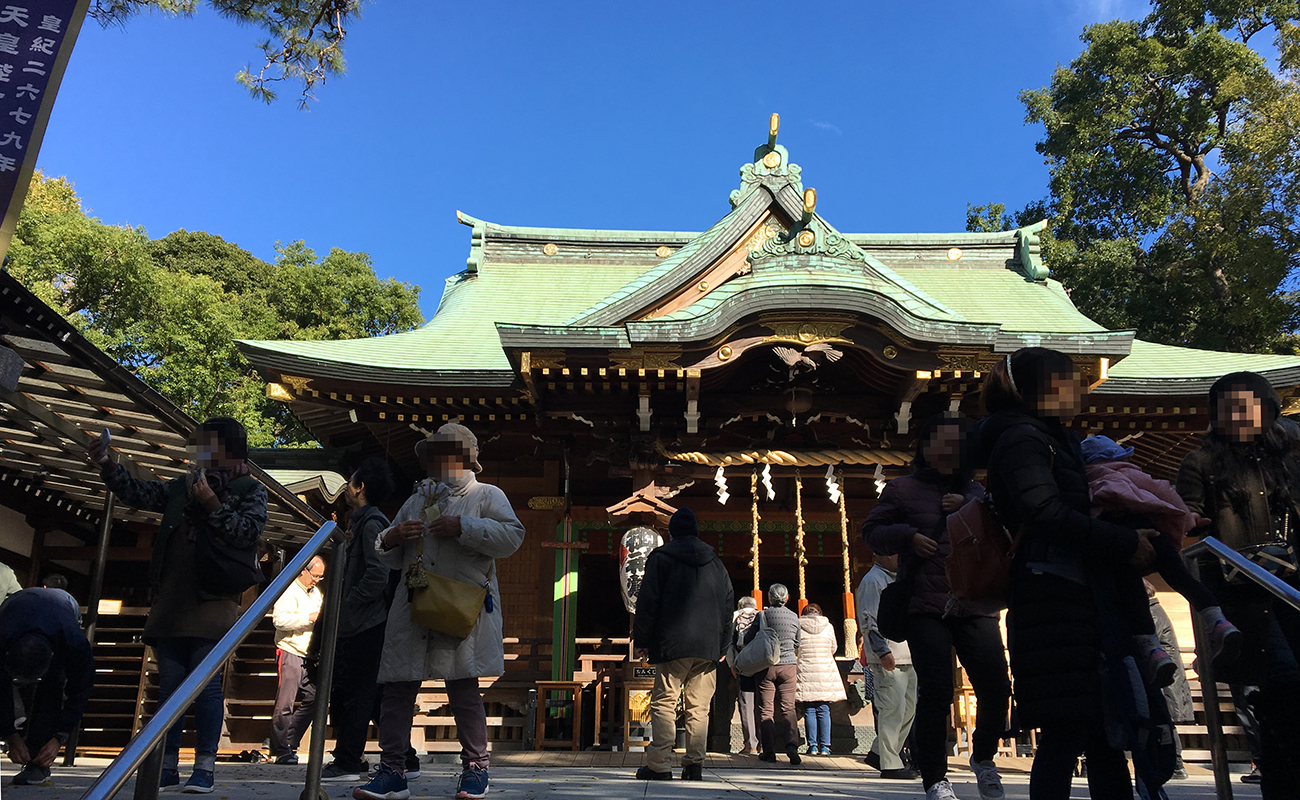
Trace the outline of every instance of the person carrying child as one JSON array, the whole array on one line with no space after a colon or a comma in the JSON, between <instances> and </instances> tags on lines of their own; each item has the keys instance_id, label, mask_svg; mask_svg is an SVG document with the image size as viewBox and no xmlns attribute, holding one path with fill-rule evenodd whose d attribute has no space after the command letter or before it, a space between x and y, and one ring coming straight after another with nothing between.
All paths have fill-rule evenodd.
<instances>
[{"instance_id":1,"label":"person carrying child","mask_svg":"<svg viewBox=\"0 0 1300 800\"><path fill-rule=\"evenodd\" d=\"M1156 479L1128 460L1135 451L1099 434L1081 442L1090 495L1092 516L1137 528L1153 528L1162 534L1151 540L1156 557L1146 572L1154 571L1199 614L1208 632L1209 655L1216 669L1236 659L1241 647L1241 632L1226 619L1214 594L1190 573L1180 555L1185 535L1205 523L1189 510L1177 491L1166 481ZM1141 570L1131 569L1116 578L1117 603L1132 634L1142 674L1150 686L1161 689L1172 683L1180 666L1169 652L1161 646L1150 612Z\"/></svg>"}]
</instances>

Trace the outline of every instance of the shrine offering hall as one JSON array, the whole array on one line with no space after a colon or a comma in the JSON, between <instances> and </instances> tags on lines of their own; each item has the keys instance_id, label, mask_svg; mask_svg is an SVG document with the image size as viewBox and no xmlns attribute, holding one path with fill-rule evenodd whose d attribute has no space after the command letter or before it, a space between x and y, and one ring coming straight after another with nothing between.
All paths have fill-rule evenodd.
<instances>
[{"instance_id":1,"label":"shrine offering hall","mask_svg":"<svg viewBox=\"0 0 1300 800\"><path fill-rule=\"evenodd\" d=\"M268 396L287 405L321 443L319 451L257 451L252 459L296 501L323 515L340 510L343 478L367 455L388 456L403 490L420 476L413 446L447 421L461 421L479 437L483 480L503 488L528 532L520 552L497 563L507 642L507 672L486 689L494 747L598 745L632 747L645 739L643 696L653 672L629 659L630 618L620 586L622 536L636 526L665 532L672 510L689 506L732 577L737 597L783 582L798 603L817 602L836 627L846 675L855 660L852 592L872 561L858 533L884 482L909 471L918 428L936 413L979 417L982 372L1017 348L1042 345L1069 353L1092 388L1075 428L1105 434L1136 448L1137 462L1168 479L1208 425L1205 391L1223 373L1247 368L1269 377L1292 410L1300 381L1300 358L1199 351L1140 341L1131 331L1110 331L1081 314L1039 256L1043 223L1000 233L842 233L782 144L774 116L767 138L740 169L739 184L703 232L564 229L506 226L458 213L469 234L469 258L449 279L431 322L409 333L346 341L244 341L239 348L269 383ZM230 726L231 747L261 740L265 675L236 667L229 712L249 721ZM455 750L454 729L437 684L422 693L417 747ZM848 708L835 710L837 752L861 751L870 713ZM714 749L738 748L723 681L711 740ZM104 597L126 596L136 572L110 563ZM960 748L970 705L958 689L954 726ZM10 466L8 448L0 461L5 476L28 468Z\"/></svg>"}]
</instances>

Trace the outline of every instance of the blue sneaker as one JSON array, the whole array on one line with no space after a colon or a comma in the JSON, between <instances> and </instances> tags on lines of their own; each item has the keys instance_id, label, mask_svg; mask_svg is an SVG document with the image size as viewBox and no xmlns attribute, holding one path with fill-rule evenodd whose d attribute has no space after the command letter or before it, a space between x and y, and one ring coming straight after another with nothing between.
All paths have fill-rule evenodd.
<instances>
[{"instance_id":1,"label":"blue sneaker","mask_svg":"<svg viewBox=\"0 0 1300 800\"><path fill-rule=\"evenodd\" d=\"M353 790L352 797L356 800L407 800L410 796L405 776L386 764L381 763L370 781L366 784Z\"/></svg>"},{"instance_id":2,"label":"blue sneaker","mask_svg":"<svg viewBox=\"0 0 1300 800\"><path fill-rule=\"evenodd\" d=\"M182 789L182 793L195 793L204 794L211 793L214 789L214 772L207 770L195 769Z\"/></svg>"},{"instance_id":3,"label":"blue sneaker","mask_svg":"<svg viewBox=\"0 0 1300 800\"><path fill-rule=\"evenodd\" d=\"M165 768L161 770L160 781L160 789L179 785L180 781L179 770Z\"/></svg>"},{"instance_id":4,"label":"blue sneaker","mask_svg":"<svg viewBox=\"0 0 1300 800\"><path fill-rule=\"evenodd\" d=\"M487 769L474 766L468 766L462 771L458 784L456 795L456 800L481 800L486 797L489 787L489 774Z\"/></svg>"}]
</instances>

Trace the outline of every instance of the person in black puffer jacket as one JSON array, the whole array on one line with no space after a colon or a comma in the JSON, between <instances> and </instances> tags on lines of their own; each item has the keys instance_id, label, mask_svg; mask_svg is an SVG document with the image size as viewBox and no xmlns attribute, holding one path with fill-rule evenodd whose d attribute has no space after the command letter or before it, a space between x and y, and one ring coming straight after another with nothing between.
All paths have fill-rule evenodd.
<instances>
[{"instance_id":1,"label":"person in black puffer jacket","mask_svg":"<svg viewBox=\"0 0 1300 800\"><path fill-rule=\"evenodd\" d=\"M652 742L646 751L646 764L635 773L640 780L670 779L676 728L676 710L680 696L684 707L687 743L681 778L700 781L705 757L709 710L716 686L716 667L732 636L731 619L735 593L729 576L713 547L701 541L695 516L688 507L677 510L669 522L670 541L650 552L637 601L633 627L634 655L655 665L656 677L651 697Z\"/></svg>"},{"instance_id":2,"label":"person in black puffer jacket","mask_svg":"<svg viewBox=\"0 0 1300 800\"><path fill-rule=\"evenodd\" d=\"M1064 800L1069 796L1072 771L1080 754L1087 754L1089 788L1093 798L1131 798L1133 787L1124 753L1108 744L1103 717L1106 693L1102 678L1102 624L1092 578L1119 563L1142 569L1152 562L1155 551L1149 539L1159 535L1155 530L1135 530L1091 517L1088 484L1078 440L1063 426L1079 412L1083 391L1077 369L1067 354L1042 348L1024 348L996 364L984 383L983 400L991 416L982 421L976 436L979 452L987 459L988 485L1000 521L1021 537L1012 566L1008 635L1017 706L1023 728L1041 728L1030 784L1032 800Z\"/></svg>"},{"instance_id":3,"label":"person in black puffer jacket","mask_svg":"<svg viewBox=\"0 0 1300 800\"><path fill-rule=\"evenodd\" d=\"M976 691L978 715L970 763L976 774L981 800L1000 800L1005 795L994 762L999 739L1005 735L1011 688L997 616L967 606L954 598L945 570L945 560L953 552L946 525L948 515L984 495L983 487L971 479L964 456L964 427L959 419L941 415L931 418L918 435L914 474L889 481L862 527L863 538L874 553L900 556L899 581L911 583L907 625L907 640L918 681L913 749L929 799L944 800L953 794L947 778L947 728L953 693L953 656L954 648Z\"/></svg>"}]
</instances>

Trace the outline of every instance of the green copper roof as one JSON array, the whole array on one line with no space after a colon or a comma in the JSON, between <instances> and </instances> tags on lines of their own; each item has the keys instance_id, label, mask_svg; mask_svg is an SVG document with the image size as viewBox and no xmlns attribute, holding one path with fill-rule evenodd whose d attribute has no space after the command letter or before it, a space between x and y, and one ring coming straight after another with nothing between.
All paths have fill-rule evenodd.
<instances>
[{"instance_id":1,"label":"green copper roof","mask_svg":"<svg viewBox=\"0 0 1300 800\"><path fill-rule=\"evenodd\" d=\"M546 325L563 323L578 308L584 307L625 285L645 268L637 266L552 265L547 266L494 264L470 278L462 274L449 278L440 306L428 324L414 331L377 338L333 341L270 341L240 342L246 354L255 351L282 354L309 361L359 364L371 367L418 371L474 371L511 369L495 330L495 322ZM285 360L276 362L292 373Z\"/></svg>"},{"instance_id":2,"label":"green copper roof","mask_svg":"<svg viewBox=\"0 0 1300 800\"><path fill-rule=\"evenodd\" d=\"M1237 371L1250 371L1262 374L1278 387L1300 384L1300 357L1280 355L1221 352L1171 346L1134 340L1130 354L1109 369L1109 379L1094 391L1099 394L1150 393L1157 382L1163 394L1198 394L1206 392L1215 380L1225 374Z\"/></svg>"},{"instance_id":3,"label":"green copper roof","mask_svg":"<svg viewBox=\"0 0 1300 800\"><path fill-rule=\"evenodd\" d=\"M970 270L946 268L928 269L896 269L897 274L924 292L973 322L998 323L1005 330L1067 333L1100 332L1106 329L1082 314L1073 304L1059 282L1052 280L1040 283L1026 281L1022 275L1009 269L993 270Z\"/></svg>"}]
</instances>

